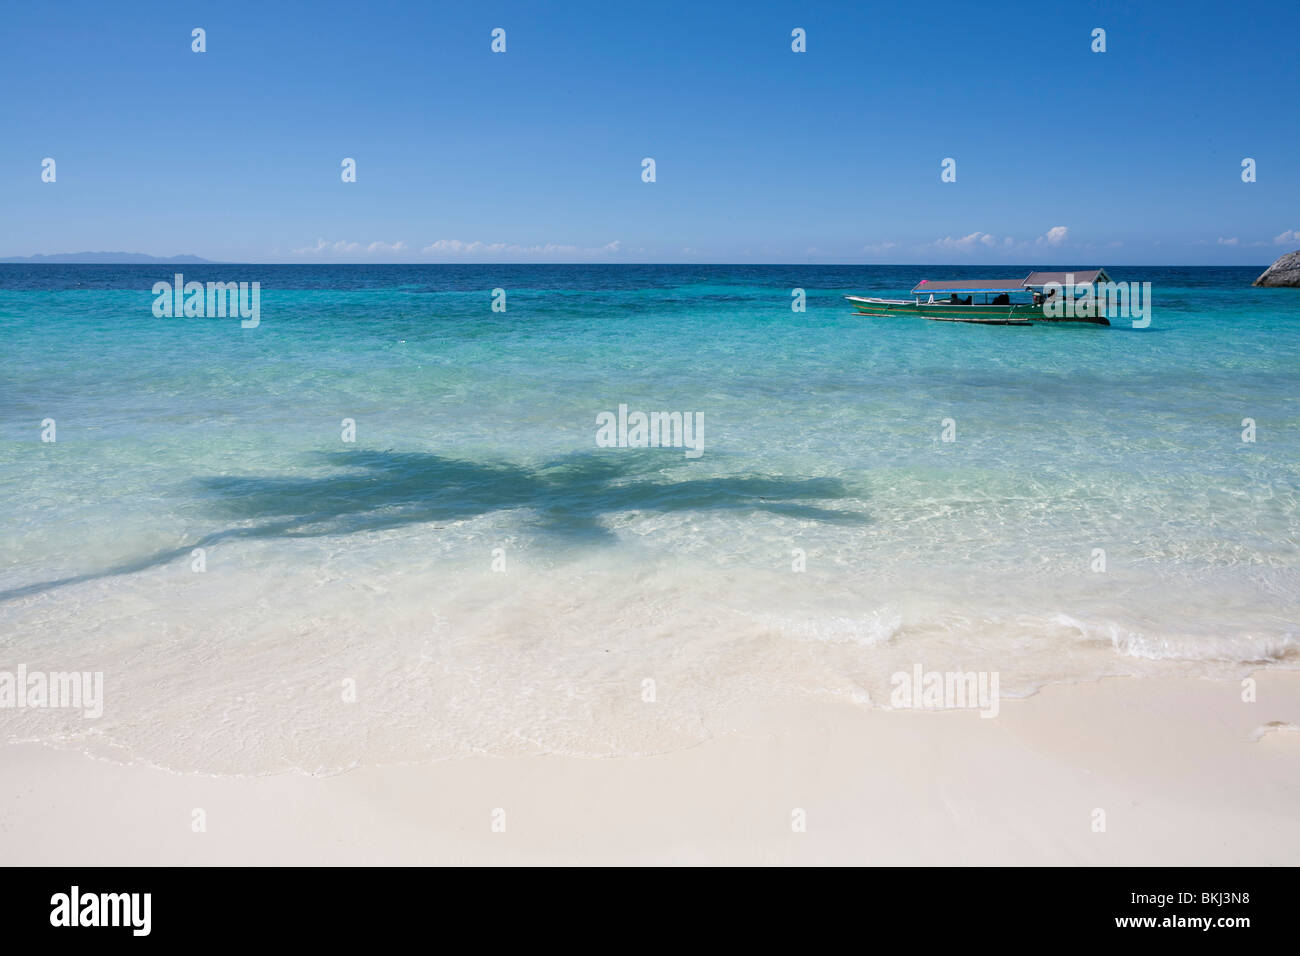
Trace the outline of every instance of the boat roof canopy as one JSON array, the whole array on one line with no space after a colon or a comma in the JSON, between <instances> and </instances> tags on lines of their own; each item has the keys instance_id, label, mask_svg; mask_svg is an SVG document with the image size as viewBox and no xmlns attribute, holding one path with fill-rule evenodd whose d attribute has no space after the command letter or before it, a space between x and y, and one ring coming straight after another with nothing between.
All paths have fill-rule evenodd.
<instances>
[{"instance_id":1,"label":"boat roof canopy","mask_svg":"<svg viewBox=\"0 0 1300 956\"><path fill-rule=\"evenodd\" d=\"M911 294L916 295L931 293L951 294L998 293L1040 288L1050 283L1056 283L1064 287L1068 284L1066 276L1073 276L1072 283L1074 287L1091 285L1096 282L1107 282L1111 281L1104 268L1063 271L1035 271L1023 279L976 279L936 281L922 280L912 290Z\"/></svg>"},{"instance_id":2,"label":"boat roof canopy","mask_svg":"<svg viewBox=\"0 0 1300 956\"><path fill-rule=\"evenodd\" d=\"M955 281L937 281L923 280L912 290L912 294L937 293L978 293L1023 291L1025 281L1018 279L970 279Z\"/></svg>"},{"instance_id":3,"label":"boat roof canopy","mask_svg":"<svg viewBox=\"0 0 1300 956\"><path fill-rule=\"evenodd\" d=\"M1067 276L1073 276L1073 286L1090 285L1096 282L1110 282L1110 278L1103 268L1093 269L1072 270L1068 272L1056 271L1048 272L1036 271L1024 280L1024 287L1029 288L1040 288L1049 283L1057 283L1064 287L1067 283Z\"/></svg>"}]
</instances>

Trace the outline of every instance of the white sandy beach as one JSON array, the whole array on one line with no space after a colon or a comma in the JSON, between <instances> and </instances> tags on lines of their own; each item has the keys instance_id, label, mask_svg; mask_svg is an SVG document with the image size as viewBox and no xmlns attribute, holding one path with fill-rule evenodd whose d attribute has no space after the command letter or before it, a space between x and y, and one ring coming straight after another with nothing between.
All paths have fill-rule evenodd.
<instances>
[{"instance_id":1,"label":"white sandy beach","mask_svg":"<svg viewBox=\"0 0 1300 956\"><path fill-rule=\"evenodd\" d=\"M662 756L591 759L568 757L467 758L423 764L363 767L333 776L214 777L117 764L29 743L0 749L0 857L10 864L801 864L1296 865L1300 853L1300 673L1272 670L1257 672L1257 702L1244 703L1238 681L1151 678L1051 685L1028 699L1003 701L999 717L981 720L977 712L884 711L834 701L778 710L757 702L733 724L764 731L736 733L718 726L711 741ZM194 809L205 811L206 832L193 831ZM796 809L806 813L806 833L791 828ZM505 832L493 832L493 812L505 810ZM1093 832L1096 809L1105 811L1105 832Z\"/></svg>"}]
</instances>

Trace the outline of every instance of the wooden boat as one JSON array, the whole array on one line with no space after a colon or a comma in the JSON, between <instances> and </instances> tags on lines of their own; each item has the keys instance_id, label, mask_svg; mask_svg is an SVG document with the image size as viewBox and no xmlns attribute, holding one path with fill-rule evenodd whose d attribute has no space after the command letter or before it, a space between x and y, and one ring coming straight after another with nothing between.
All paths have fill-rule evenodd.
<instances>
[{"instance_id":1,"label":"wooden boat","mask_svg":"<svg viewBox=\"0 0 1300 956\"><path fill-rule=\"evenodd\" d=\"M1090 295L1095 283L1111 282L1104 269L1067 272L1034 272L1023 279L982 279L946 281L921 280L911 292L912 300L853 296L845 296L854 306L855 314L870 316L918 316L929 320L1013 326L1027 326L1039 322L1081 322L1103 325L1111 324L1104 315L1080 315L1074 310L1049 309L1046 296L1063 294L1058 290L1068 289L1074 297Z\"/></svg>"}]
</instances>

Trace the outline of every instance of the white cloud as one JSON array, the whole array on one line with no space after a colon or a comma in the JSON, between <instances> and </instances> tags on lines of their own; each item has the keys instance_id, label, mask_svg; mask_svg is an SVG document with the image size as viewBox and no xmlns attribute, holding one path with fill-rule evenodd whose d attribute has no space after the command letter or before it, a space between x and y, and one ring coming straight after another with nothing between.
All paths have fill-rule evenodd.
<instances>
[{"instance_id":1,"label":"white cloud","mask_svg":"<svg viewBox=\"0 0 1300 956\"><path fill-rule=\"evenodd\" d=\"M435 254L454 254L489 253L505 251L507 247L504 243L465 242L453 239L440 239L423 248L421 252Z\"/></svg>"},{"instance_id":2,"label":"white cloud","mask_svg":"<svg viewBox=\"0 0 1300 956\"><path fill-rule=\"evenodd\" d=\"M561 256L578 256L587 257L616 254L622 251L622 243L617 239L599 247L585 247L569 244L550 243L529 245L501 242L466 241L457 239L438 239L420 250L427 255L457 257L475 257L503 255L548 257Z\"/></svg>"},{"instance_id":3,"label":"white cloud","mask_svg":"<svg viewBox=\"0 0 1300 956\"><path fill-rule=\"evenodd\" d=\"M439 239L423 247L418 253L402 240L363 242L344 240L332 241L318 238L313 245L295 249L292 254L304 257L329 258L343 256L408 259L421 253L436 258L493 259L497 258L526 259L585 259L615 256L623 251L621 240L615 240L598 247L587 247L571 244L549 243L528 245L504 242L467 241L456 239Z\"/></svg>"},{"instance_id":4,"label":"white cloud","mask_svg":"<svg viewBox=\"0 0 1300 956\"><path fill-rule=\"evenodd\" d=\"M292 251L298 255L326 255L344 253L356 253L362 251L369 253L386 252L390 253L402 251L406 249L405 243L401 240L391 243L377 241L363 247L361 243L352 241L342 240L331 242L318 238L315 245L296 249Z\"/></svg>"},{"instance_id":5,"label":"white cloud","mask_svg":"<svg viewBox=\"0 0 1300 956\"><path fill-rule=\"evenodd\" d=\"M1239 239L1235 237L1226 238L1221 236L1217 240L1217 244L1228 246L1235 246L1239 244Z\"/></svg>"},{"instance_id":6,"label":"white cloud","mask_svg":"<svg viewBox=\"0 0 1300 956\"><path fill-rule=\"evenodd\" d=\"M1274 238L1273 243L1279 245L1300 243L1300 230L1286 230Z\"/></svg>"},{"instance_id":7,"label":"white cloud","mask_svg":"<svg viewBox=\"0 0 1300 956\"><path fill-rule=\"evenodd\" d=\"M985 249L998 249L1006 253L1021 252L1037 247L1049 246L1054 247L1060 246L1066 242L1069 236L1069 228L1065 226L1053 226L1044 234L1032 240L1018 240L1008 234L1000 239L992 233L978 231L959 237L948 236L937 240L930 244L930 248L948 250L967 251ZM866 252L881 247L867 247Z\"/></svg>"},{"instance_id":8,"label":"white cloud","mask_svg":"<svg viewBox=\"0 0 1300 956\"><path fill-rule=\"evenodd\" d=\"M989 248L997 244L996 237L988 233L977 231L959 238L945 237L935 241L934 245L943 248L952 248L966 250L974 248L978 244Z\"/></svg>"}]
</instances>

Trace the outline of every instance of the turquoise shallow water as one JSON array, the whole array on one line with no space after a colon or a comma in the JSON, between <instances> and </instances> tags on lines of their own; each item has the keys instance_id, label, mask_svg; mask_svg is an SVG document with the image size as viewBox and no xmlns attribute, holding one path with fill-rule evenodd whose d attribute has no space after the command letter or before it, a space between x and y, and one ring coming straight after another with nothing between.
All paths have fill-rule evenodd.
<instances>
[{"instance_id":1,"label":"turquoise shallow water","mask_svg":"<svg viewBox=\"0 0 1300 956\"><path fill-rule=\"evenodd\" d=\"M141 266L0 266L0 483L5 496L0 584L0 665L105 671L107 706L98 722L54 712L0 712L4 739L44 739L187 770L336 770L362 762L501 752L644 753L697 742L757 700L827 694L882 705L896 670L997 670L1005 693L1114 674L1241 675L1256 665L1295 666L1300 625L1300 294L1248 287L1256 269L1111 269L1114 279L1153 282L1152 327L984 327L852 316L842 293L901 295L919 279L982 274L988 268L755 266L187 267L186 280L261 282L261 325L243 330L236 319L154 318L150 287L176 270ZM619 408L702 413L704 451L596 447L596 415ZM794 287L808 290L807 312L790 311ZM490 311L494 287L506 290L506 312ZM56 421L57 442L41 442L42 420ZM341 440L343 418L356 421L356 442ZM1255 420L1256 442L1242 442L1244 418ZM940 441L943 420L955 422L956 441ZM194 548L205 550L206 571L192 571ZM355 702L341 700L344 680L359 688Z\"/></svg>"}]
</instances>

